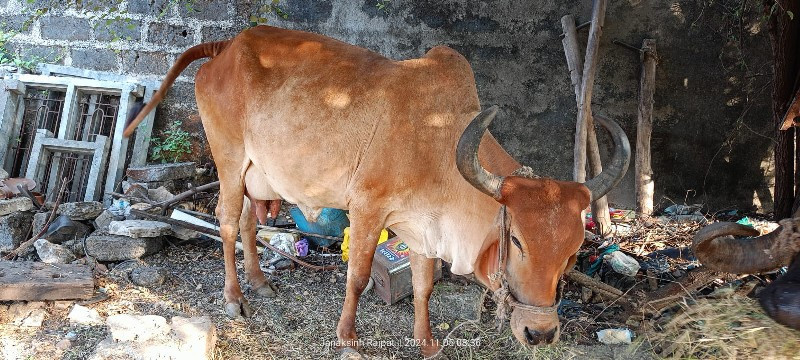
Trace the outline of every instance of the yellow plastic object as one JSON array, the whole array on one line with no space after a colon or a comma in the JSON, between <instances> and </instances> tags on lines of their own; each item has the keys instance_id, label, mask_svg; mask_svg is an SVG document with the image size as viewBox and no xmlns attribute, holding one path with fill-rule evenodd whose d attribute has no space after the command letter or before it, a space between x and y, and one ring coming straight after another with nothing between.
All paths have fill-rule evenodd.
<instances>
[{"instance_id":1,"label":"yellow plastic object","mask_svg":"<svg viewBox=\"0 0 800 360\"><path fill-rule=\"evenodd\" d=\"M342 255L342 260L346 263L349 259L349 227L346 227L344 231L343 241L341 245ZM387 230L383 229L379 237L377 244L380 244L388 240L389 235Z\"/></svg>"}]
</instances>

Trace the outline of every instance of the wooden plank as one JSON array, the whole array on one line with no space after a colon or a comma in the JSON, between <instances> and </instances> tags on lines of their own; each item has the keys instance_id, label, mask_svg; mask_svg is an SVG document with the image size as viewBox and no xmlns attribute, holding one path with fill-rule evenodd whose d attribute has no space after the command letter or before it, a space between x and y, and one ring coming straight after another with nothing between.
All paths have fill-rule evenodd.
<instances>
[{"instance_id":1,"label":"wooden plank","mask_svg":"<svg viewBox=\"0 0 800 360\"><path fill-rule=\"evenodd\" d=\"M641 58L642 64L639 99L635 168L636 193L638 210L645 217L652 215L654 206L654 188L653 173L651 165L651 151L650 147L652 128L653 106L655 87L655 75L657 60L655 39L644 39L642 47Z\"/></svg>"},{"instance_id":2,"label":"wooden plank","mask_svg":"<svg viewBox=\"0 0 800 360\"><path fill-rule=\"evenodd\" d=\"M40 262L14 261L0 261L0 300L4 301L13 300L24 300L31 301L77 299L85 299L91 297L94 292L94 282L92 272L89 266L76 264L48 264Z\"/></svg>"}]
</instances>

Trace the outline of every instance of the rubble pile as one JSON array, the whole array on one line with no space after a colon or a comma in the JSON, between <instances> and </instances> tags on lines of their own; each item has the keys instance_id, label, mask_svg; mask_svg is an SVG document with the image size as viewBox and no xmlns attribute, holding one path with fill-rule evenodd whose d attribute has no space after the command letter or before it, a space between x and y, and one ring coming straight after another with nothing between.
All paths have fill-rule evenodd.
<instances>
[{"instance_id":1,"label":"rubble pile","mask_svg":"<svg viewBox=\"0 0 800 360\"><path fill-rule=\"evenodd\" d=\"M70 279L65 278L57 285L62 292L58 295L45 291L23 291L20 299L0 296L0 300L18 300L6 305L0 304L0 311L7 313L11 325L23 328L39 328L50 316L62 316L73 328L106 327L111 334L95 348L91 357L96 359L124 356L139 358L157 357L167 359L212 359L216 340L216 330L209 317L173 317L169 320L155 315L121 314L106 316L93 309L91 304L108 299L107 289L91 283L92 275L109 278L144 288L161 287L171 274L162 267L148 265L142 258L160 252L167 243L198 239L199 233L136 215L131 209L161 215L164 208L157 205L174 199L173 191L196 173L194 163L156 165L129 169L129 179L123 182L124 194L114 194L113 200L58 203L55 199L38 200L22 195L0 199L0 256L33 272L50 267L80 267L85 269L90 282L89 294L73 295L78 293L70 289ZM61 351L68 351L81 337L71 332L55 346ZM42 284L28 281L34 288ZM77 304L73 299L84 299Z\"/></svg>"}]
</instances>

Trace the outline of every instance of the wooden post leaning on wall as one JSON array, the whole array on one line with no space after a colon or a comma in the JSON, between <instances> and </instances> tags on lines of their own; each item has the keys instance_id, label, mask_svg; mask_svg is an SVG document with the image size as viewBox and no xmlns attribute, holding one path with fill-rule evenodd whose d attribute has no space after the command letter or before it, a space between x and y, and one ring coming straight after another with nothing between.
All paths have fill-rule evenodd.
<instances>
[{"instance_id":1,"label":"wooden post leaning on wall","mask_svg":"<svg viewBox=\"0 0 800 360\"><path fill-rule=\"evenodd\" d=\"M635 176L637 205L639 213L645 218L652 215L654 204L654 184L651 163L651 153L650 144L652 131L653 99L655 88L655 73L658 60L655 39L645 39L642 44L641 55L642 67L640 83L636 145Z\"/></svg>"},{"instance_id":2,"label":"wooden post leaning on wall","mask_svg":"<svg viewBox=\"0 0 800 360\"><path fill-rule=\"evenodd\" d=\"M607 4L607 0L596 0L593 5L592 18L586 50L586 60L583 66L583 72L579 79L580 89L575 86L578 112L574 158L574 169L575 181L582 182L586 181L586 162L587 156L589 161L590 175L595 176L602 172L599 150L594 129L591 106L591 99L596 69L599 61L598 51ZM564 16L562 20L562 25L565 35L563 42L573 85L576 80L572 70L581 68L580 59L577 42L577 33L572 16ZM599 228L601 234L605 235L611 232L611 223L606 196L594 201L591 206L593 219Z\"/></svg>"}]
</instances>

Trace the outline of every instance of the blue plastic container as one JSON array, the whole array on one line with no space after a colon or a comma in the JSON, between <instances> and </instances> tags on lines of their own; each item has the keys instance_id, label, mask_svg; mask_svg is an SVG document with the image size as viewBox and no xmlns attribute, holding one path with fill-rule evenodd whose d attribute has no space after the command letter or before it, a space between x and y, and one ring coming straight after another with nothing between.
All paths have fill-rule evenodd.
<instances>
[{"instance_id":1,"label":"blue plastic container","mask_svg":"<svg viewBox=\"0 0 800 360\"><path fill-rule=\"evenodd\" d=\"M316 222L309 222L298 207L291 207L290 214L299 230L306 232L329 236L342 237L344 229L350 225L345 211L339 209L327 208L323 208ZM325 247L329 247L337 240L326 239L309 236L303 236L316 246Z\"/></svg>"}]
</instances>

